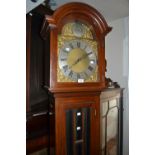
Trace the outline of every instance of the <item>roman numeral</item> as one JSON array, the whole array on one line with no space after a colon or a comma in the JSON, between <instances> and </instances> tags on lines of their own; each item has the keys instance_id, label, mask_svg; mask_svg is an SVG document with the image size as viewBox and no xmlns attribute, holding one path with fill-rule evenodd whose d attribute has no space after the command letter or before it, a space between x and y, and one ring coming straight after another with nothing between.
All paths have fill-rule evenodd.
<instances>
[{"instance_id":1,"label":"roman numeral","mask_svg":"<svg viewBox=\"0 0 155 155\"><path fill-rule=\"evenodd\" d=\"M88 77L88 75L85 71L84 73L84 76L87 77Z\"/></svg>"},{"instance_id":2,"label":"roman numeral","mask_svg":"<svg viewBox=\"0 0 155 155\"><path fill-rule=\"evenodd\" d=\"M80 75L81 74L77 73L77 79L80 79Z\"/></svg>"},{"instance_id":3,"label":"roman numeral","mask_svg":"<svg viewBox=\"0 0 155 155\"><path fill-rule=\"evenodd\" d=\"M62 58L59 60L64 61L68 60L66 59L68 58Z\"/></svg>"},{"instance_id":4,"label":"roman numeral","mask_svg":"<svg viewBox=\"0 0 155 155\"><path fill-rule=\"evenodd\" d=\"M90 52L88 53L86 54L89 55L90 55L94 52Z\"/></svg>"},{"instance_id":5,"label":"roman numeral","mask_svg":"<svg viewBox=\"0 0 155 155\"><path fill-rule=\"evenodd\" d=\"M80 42L77 42L77 47L80 48Z\"/></svg>"},{"instance_id":6,"label":"roman numeral","mask_svg":"<svg viewBox=\"0 0 155 155\"><path fill-rule=\"evenodd\" d=\"M91 66L89 66L88 69L89 71L93 71L93 67Z\"/></svg>"},{"instance_id":7,"label":"roman numeral","mask_svg":"<svg viewBox=\"0 0 155 155\"><path fill-rule=\"evenodd\" d=\"M68 75L72 77L73 75L73 71L70 71L70 73Z\"/></svg>"},{"instance_id":8,"label":"roman numeral","mask_svg":"<svg viewBox=\"0 0 155 155\"><path fill-rule=\"evenodd\" d=\"M85 50L87 47L87 45L84 46L86 47L82 48Z\"/></svg>"},{"instance_id":9,"label":"roman numeral","mask_svg":"<svg viewBox=\"0 0 155 155\"><path fill-rule=\"evenodd\" d=\"M73 50L74 48L74 47L71 42L69 45Z\"/></svg>"},{"instance_id":10,"label":"roman numeral","mask_svg":"<svg viewBox=\"0 0 155 155\"><path fill-rule=\"evenodd\" d=\"M68 54L70 52L65 49L63 49L63 53L64 52Z\"/></svg>"},{"instance_id":11,"label":"roman numeral","mask_svg":"<svg viewBox=\"0 0 155 155\"><path fill-rule=\"evenodd\" d=\"M64 73L65 72L68 70L68 65L67 65L63 66Z\"/></svg>"}]
</instances>

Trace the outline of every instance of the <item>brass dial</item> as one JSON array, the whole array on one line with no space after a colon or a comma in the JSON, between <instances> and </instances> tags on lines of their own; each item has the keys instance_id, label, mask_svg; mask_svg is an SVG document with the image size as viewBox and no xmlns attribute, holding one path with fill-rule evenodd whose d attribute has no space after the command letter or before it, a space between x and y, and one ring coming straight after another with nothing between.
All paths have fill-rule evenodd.
<instances>
[{"instance_id":1,"label":"brass dial","mask_svg":"<svg viewBox=\"0 0 155 155\"><path fill-rule=\"evenodd\" d=\"M78 39L73 39L75 40L66 41L63 46L59 49L59 67L63 74L68 78L74 81L83 81L83 82L91 76L94 72L97 66L97 58L96 54L89 44L86 41Z\"/></svg>"}]
</instances>

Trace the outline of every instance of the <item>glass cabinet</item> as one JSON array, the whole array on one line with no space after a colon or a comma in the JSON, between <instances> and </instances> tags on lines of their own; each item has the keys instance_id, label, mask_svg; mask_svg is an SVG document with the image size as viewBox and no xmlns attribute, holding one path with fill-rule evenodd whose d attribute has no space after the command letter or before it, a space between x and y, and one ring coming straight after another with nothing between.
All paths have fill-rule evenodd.
<instances>
[{"instance_id":1,"label":"glass cabinet","mask_svg":"<svg viewBox=\"0 0 155 155\"><path fill-rule=\"evenodd\" d=\"M122 129L123 111L122 95L123 89L117 88L111 88L107 89L101 93L100 106L100 145L101 155L122 155L122 134L123 130Z\"/></svg>"}]
</instances>

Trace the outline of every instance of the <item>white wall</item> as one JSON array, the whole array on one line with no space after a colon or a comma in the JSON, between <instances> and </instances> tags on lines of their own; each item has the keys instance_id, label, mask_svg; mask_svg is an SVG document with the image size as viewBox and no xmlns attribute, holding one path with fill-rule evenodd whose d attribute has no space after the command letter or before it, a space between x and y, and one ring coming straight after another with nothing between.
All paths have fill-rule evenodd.
<instances>
[{"instance_id":1,"label":"white wall","mask_svg":"<svg viewBox=\"0 0 155 155\"><path fill-rule=\"evenodd\" d=\"M30 0L26 0L26 13L30 12L30 11L45 1L46 0L38 0L37 2L33 2Z\"/></svg>"},{"instance_id":2,"label":"white wall","mask_svg":"<svg viewBox=\"0 0 155 155\"><path fill-rule=\"evenodd\" d=\"M123 145L124 143L123 150L123 155L129 155L129 110L128 91L128 80L129 56L129 17L125 17L108 23L108 25L113 27L112 31L106 36L106 45L105 43L106 49L107 69L107 77L111 78L114 81L118 82L122 88L126 88L124 90L124 111L123 129L124 127L123 134Z\"/></svg>"}]
</instances>

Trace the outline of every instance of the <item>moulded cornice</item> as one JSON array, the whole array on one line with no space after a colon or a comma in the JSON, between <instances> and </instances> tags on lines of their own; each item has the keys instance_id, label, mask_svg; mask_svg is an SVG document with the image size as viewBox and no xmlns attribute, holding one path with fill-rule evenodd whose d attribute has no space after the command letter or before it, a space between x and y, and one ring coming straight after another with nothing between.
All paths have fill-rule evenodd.
<instances>
[{"instance_id":1,"label":"moulded cornice","mask_svg":"<svg viewBox=\"0 0 155 155\"><path fill-rule=\"evenodd\" d=\"M68 16L74 16L79 15L84 16L88 18L93 21L93 23L95 26L100 32L100 33L103 37L109 32L113 29L112 28L108 26L108 25L103 16L95 9L89 5L84 3L76 2L71 2L73 3L68 3L63 5L56 10L52 16L47 15L45 18L45 20L42 28L42 32L44 35L41 36L46 36L45 32L46 34L51 27L52 29L57 27L61 21L62 21Z\"/></svg>"}]
</instances>

